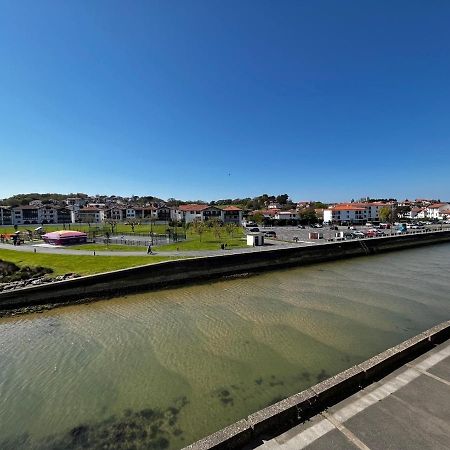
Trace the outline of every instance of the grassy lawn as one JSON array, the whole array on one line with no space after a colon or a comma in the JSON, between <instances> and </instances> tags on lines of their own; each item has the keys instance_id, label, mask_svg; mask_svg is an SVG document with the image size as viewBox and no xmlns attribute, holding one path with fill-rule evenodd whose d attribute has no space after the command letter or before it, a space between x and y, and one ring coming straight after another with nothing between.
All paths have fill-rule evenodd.
<instances>
[{"instance_id":1,"label":"grassy lawn","mask_svg":"<svg viewBox=\"0 0 450 450\"><path fill-rule=\"evenodd\" d=\"M72 249L79 250L102 251L116 251L118 252L141 251L143 252L147 250L148 247L135 245L136 246L128 245L112 244L108 245L104 244L82 244L78 245L72 245L67 248Z\"/></svg>"},{"instance_id":2,"label":"grassy lawn","mask_svg":"<svg viewBox=\"0 0 450 450\"><path fill-rule=\"evenodd\" d=\"M201 238L188 229L187 232L187 240L172 244L155 246L153 250L161 252L181 250L179 251L212 250L219 250L222 243L227 244L227 248L242 248L247 247L244 233L242 228L238 227L231 238L223 229L220 238L216 237L211 229L206 230L203 234ZM108 248L103 244L88 244L84 245L73 246L70 248L89 250L132 251L145 251L146 248L141 246L126 246L110 244ZM132 234L130 225L121 224L117 224L115 233L120 234ZM135 233L149 233L151 228L151 224L135 225ZM163 234L168 227L165 225L153 225L153 232L159 234ZM71 224L70 229L80 231L89 231L88 225ZM0 226L0 233L10 233L14 232L13 226ZM45 225L45 231L48 232L61 229L61 226L53 225ZM18 230L34 229L32 225L18 226ZM99 230L103 229L103 224L99 224L98 228L91 225L91 232L95 229ZM180 234L184 232L183 228L178 227L177 230ZM110 230L110 226L104 225L104 230ZM69 229L68 224L65 229Z\"/></svg>"},{"instance_id":3,"label":"grassy lawn","mask_svg":"<svg viewBox=\"0 0 450 450\"><path fill-rule=\"evenodd\" d=\"M177 259L176 257L153 256L86 256L30 253L7 250L0 249L0 259L12 262L20 266L41 266L50 268L54 270L52 276L61 275L67 273L77 273L81 275L87 275L132 267L142 265Z\"/></svg>"},{"instance_id":4,"label":"grassy lawn","mask_svg":"<svg viewBox=\"0 0 450 450\"><path fill-rule=\"evenodd\" d=\"M90 226L83 224L66 224L66 229L85 232L94 231L106 231L111 232L111 227L107 224L99 223L101 224L93 224ZM135 225L134 229L134 233L150 233L151 229L155 234L165 234L169 226L164 224L154 224L152 227L151 224L142 224L140 225ZM120 223L116 225L115 232L117 234L133 234L131 226ZM59 231L63 229L63 225L45 224L44 227L45 232ZM13 226L0 226L0 234L11 234L16 231ZM31 224L29 225L18 225L18 230L20 231L33 230L41 225L39 224ZM184 232L183 228L178 227L177 230L180 234Z\"/></svg>"},{"instance_id":5,"label":"grassy lawn","mask_svg":"<svg viewBox=\"0 0 450 450\"><path fill-rule=\"evenodd\" d=\"M154 247L154 250L159 252L170 251L176 251L178 248L180 251L201 250L219 250L222 243L227 244L227 248L243 248L247 246L243 230L238 228L232 238L223 232L220 238L218 238L209 230L204 232L201 238L197 235L190 232L187 233L187 240L176 243Z\"/></svg>"}]
</instances>

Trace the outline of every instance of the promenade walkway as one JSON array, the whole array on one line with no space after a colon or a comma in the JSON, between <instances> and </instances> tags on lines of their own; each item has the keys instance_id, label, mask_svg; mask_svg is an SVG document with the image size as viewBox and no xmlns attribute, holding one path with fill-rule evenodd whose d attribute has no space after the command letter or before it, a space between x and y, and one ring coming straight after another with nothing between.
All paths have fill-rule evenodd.
<instances>
[{"instance_id":1,"label":"promenade walkway","mask_svg":"<svg viewBox=\"0 0 450 450\"><path fill-rule=\"evenodd\" d=\"M377 382L301 424L257 447L260 450L349 450L353 449L368 450L386 450L390 449L401 450L446 450L450 448L450 343L447 341Z\"/></svg>"},{"instance_id":2,"label":"promenade walkway","mask_svg":"<svg viewBox=\"0 0 450 450\"><path fill-rule=\"evenodd\" d=\"M215 250L183 251L164 251L154 252L148 255L150 258L155 255L162 256L198 257L203 256L217 256L231 254L237 254L255 252L268 251L277 248L284 248L291 247L298 248L302 244L293 244L280 241L271 240L267 240L267 245L260 247L248 247L223 250L219 249ZM39 245L35 245L23 244L19 246L14 246L10 244L0 244L0 249L11 250L22 252L32 252L50 254L77 255L93 255L94 250L77 250L68 248ZM112 251L96 250L94 255L102 256L143 256L147 255L146 251Z\"/></svg>"}]
</instances>

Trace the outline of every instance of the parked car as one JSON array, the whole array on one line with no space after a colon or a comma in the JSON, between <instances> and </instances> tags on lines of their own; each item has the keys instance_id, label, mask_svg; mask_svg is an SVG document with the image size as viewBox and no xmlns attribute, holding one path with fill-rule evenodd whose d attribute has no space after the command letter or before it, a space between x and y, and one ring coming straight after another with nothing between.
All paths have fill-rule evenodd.
<instances>
[{"instance_id":1,"label":"parked car","mask_svg":"<svg viewBox=\"0 0 450 450\"><path fill-rule=\"evenodd\" d=\"M277 236L275 231L266 231L265 233L264 231L264 236L268 238L276 238Z\"/></svg>"},{"instance_id":2,"label":"parked car","mask_svg":"<svg viewBox=\"0 0 450 450\"><path fill-rule=\"evenodd\" d=\"M255 227L251 228L247 231L252 232L259 232L260 230L259 228Z\"/></svg>"},{"instance_id":3,"label":"parked car","mask_svg":"<svg viewBox=\"0 0 450 450\"><path fill-rule=\"evenodd\" d=\"M364 238L365 236L365 234L361 231L353 231L351 234L356 238Z\"/></svg>"}]
</instances>

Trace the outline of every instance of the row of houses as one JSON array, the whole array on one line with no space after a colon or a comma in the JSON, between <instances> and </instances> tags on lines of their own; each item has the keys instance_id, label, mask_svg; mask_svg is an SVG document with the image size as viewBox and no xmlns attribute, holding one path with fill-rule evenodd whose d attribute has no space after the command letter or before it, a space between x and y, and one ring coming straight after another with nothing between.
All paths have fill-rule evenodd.
<instances>
[{"instance_id":1,"label":"row of houses","mask_svg":"<svg viewBox=\"0 0 450 450\"><path fill-rule=\"evenodd\" d=\"M375 202L369 202L357 203L353 202L334 205L323 211L323 218L324 222L341 224L346 223L359 224L363 224L367 222L380 222L381 220L379 212L381 208L386 207L396 210L399 205L395 203ZM413 207L399 214L399 219L418 219L441 220L445 220L450 218L450 203L431 203L423 207Z\"/></svg>"},{"instance_id":2,"label":"row of houses","mask_svg":"<svg viewBox=\"0 0 450 450\"><path fill-rule=\"evenodd\" d=\"M450 218L450 203L435 203L424 207L413 207L406 215L407 218L414 219L423 219L442 220L446 220Z\"/></svg>"},{"instance_id":3,"label":"row of houses","mask_svg":"<svg viewBox=\"0 0 450 450\"><path fill-rule=\"evenodd\" d=\"M14 225L52 223L68 223L72 222L72 212L69 208L53 206L42 206L24 205L26 206L14 207L0 206L0 225Z\"/></svg>"},{"instance_id":4,"label":"row of houses","mask_svg":"<svg viewBox=\"0 0 450 450\"><path fill-rule=\"evenodd\" d=\"M240 225L243 219L243 210L234 206L222 208L200 204L190 204L172 208L165 206L135 207L131 206L121 207L107 207L103 205L91 205L83 207L73 205L66 207L51 206L29 205L14 207L0 206L0 225L18 225L64 223L100 223L110 220L124 222L133 220L145 222L156 221L167 221L171 220L188 223L198 220L206 221L214 218L224 223L232 223Z\"/></svg>"},{"instance_id":5,"label":"row of houses","mask_svg":"<svg viewBox=\"0 0 450 450\"><path fill-rule=\"evenodd\" d=\"M263 215L264 219L283 220L298 220L299 218L298 211L293 209L294 210L283 210L276 208L271 208L269 204L268 209L262 210L253 211L253 214L258 214Z\"/></svg>"},{"instance_id":6,"label":"row of houses","mask_svg":"<svg viewBox=\"0 0 450 450\"><path fill-rule=\"evenodd\" d=\"M43 205L38 202L23 206L12 207L0 206L0 225L17 225L57 223L100 223L110 220L125 222L133 220L144 222L157 221L175 221L189 223L197 220L204 221L216 219L224 223L242 224L244 212L241 208L230 206L221 208L204 204L191 204L172 207L162 204L156 204L146 207L127 205L109 205L97 203L88 203L84 205L79 202L72 201L68 206ZM381 221L379 213L381 208L388 207L393 209L408 206L391 202L353 202L337 204L325 209L318 209L314 210L318 218L328 223L344 223L363 224L367 222L377 222ZM445 220L450 218L450 203L434 203L418 205L401 210L400 218L405 219L422 219ZM299 212L302 208L283 210L277 204L269 204L265 210L255 211L249 214L262 214L264 218L282 221L294 221L299 219Z\"/></svg>"}]
</instances>

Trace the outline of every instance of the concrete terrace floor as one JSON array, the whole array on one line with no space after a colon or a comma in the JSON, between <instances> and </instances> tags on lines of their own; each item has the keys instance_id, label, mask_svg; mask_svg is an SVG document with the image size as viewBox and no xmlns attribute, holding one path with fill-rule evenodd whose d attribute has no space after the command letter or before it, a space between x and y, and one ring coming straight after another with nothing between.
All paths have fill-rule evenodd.
<instances>
[{"instance_id":1,"label":"concrete terrace floor","mask_svg":"<svg viewBox=\"0 0 450 450\"><path fill-rule=\"evenodd\" d=\"M305 448L309 450L344 450L357 449L384 450L388 449L403 450L450 449L450 343L447 341L375 383L301 424L257 447L261 450L299 450Z\"/></svg>"}]
</instances>

